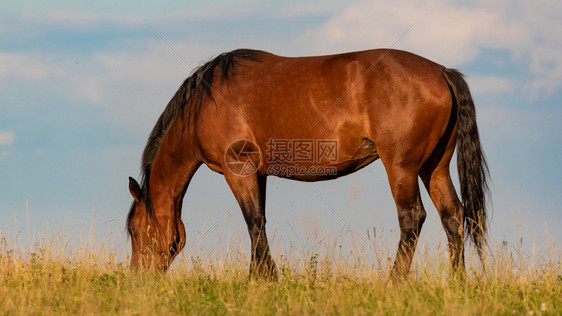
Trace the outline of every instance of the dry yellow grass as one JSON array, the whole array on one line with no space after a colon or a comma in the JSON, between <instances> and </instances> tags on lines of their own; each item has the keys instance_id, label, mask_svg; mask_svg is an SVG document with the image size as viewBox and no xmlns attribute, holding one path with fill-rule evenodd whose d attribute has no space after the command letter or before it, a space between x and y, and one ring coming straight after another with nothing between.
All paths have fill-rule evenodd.
<instances>
[{"instance_id":1,"label":"dry yellow grass","mask_svg":"<svg viewBox=\"0 0 562 316\"><path fill-rule=\"evenodd\" d=\"M381 248L380 243L357 248L349 253L336 252L336 242L325 242L325 247L317 254L315 249L279 249L275 255L279 269L279 281L271 282L247 279L248 256L245 245L236 246L230 239L226 250L193 250L181 257L167 274L133 273L129 271L125 254L119 254L104 244L90 238L82 242L73 242L71 234L59 229L53 234L44 234L23 245L21 236L3 236L0 231L0 313L8 315L125 314L274 314L443 315L489 315L493 314L540 315L562 315L562 269L560 249L552 244L542 257L527 257L519 250L510 250L504 245L492 248L486 273L482 273L479 263L469 265L469 279L462 281L448 278L448 262L442 249L438 255L431 255L426 251L432 247L420 245L410 280L400 284L391 284L387 282L391 262L387 256L390 251Z\"/></svg>"}]
</instances>

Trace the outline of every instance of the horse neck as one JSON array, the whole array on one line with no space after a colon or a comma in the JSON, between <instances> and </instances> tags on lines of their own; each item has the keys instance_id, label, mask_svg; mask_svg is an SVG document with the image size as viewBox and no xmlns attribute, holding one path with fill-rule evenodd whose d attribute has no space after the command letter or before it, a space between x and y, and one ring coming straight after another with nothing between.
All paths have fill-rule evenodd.
<instances>
[{"instance_id":1,"label":"horse neck","mask_svg":"<svg viewBox=\"0 0 562 316\"><path fill-rule=\"evenodd\" d=\"M181 120L178 119L169 129L163 139L153 164L149 181L149 189L157 218L160 217L171 217L175 219L181 215L181 204L190 180L200 164L195 157L192 145L192 134L181 126Z\"/></svg>"}]
</instances>

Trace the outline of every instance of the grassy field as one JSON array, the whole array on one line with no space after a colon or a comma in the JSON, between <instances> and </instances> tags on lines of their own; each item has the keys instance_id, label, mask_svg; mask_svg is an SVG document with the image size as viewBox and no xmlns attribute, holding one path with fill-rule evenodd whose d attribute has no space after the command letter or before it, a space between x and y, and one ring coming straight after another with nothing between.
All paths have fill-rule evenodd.
<instances>
[{"instance_id":1,"label":"grassy field","mask_svg":"<svg viewBox=\"0 0 562 316\"><path fill-rule=\"evenodd\" d=\"M490 253L489 268L484 274L475 259L470 257L469 279L463 282L447 278L448 265L443 248L440 255L429 255L420 247L410 280L400 284L388 283L388 271L391 266L391 258L385 257L379 262L365 259L362 253L339 255L328 252L324 254L306 251L289 256L275 255L279 268L279 280L275 282L249 280L247 275L248 257L244 247L236 247L216 256L183 256L167 274L130 273L127 261L102 245L89 242L71 246L70 240L59 233L54 236L37 238L28 249L15 239L0 235L0 314L9 315L120 314L234 314L248 315L261 314L287 314L428 315L562 315L562 266L559 247L551 246L541 257L531 258L516 250L509 250L504 244Z\"/></svg>"}]
</instances>

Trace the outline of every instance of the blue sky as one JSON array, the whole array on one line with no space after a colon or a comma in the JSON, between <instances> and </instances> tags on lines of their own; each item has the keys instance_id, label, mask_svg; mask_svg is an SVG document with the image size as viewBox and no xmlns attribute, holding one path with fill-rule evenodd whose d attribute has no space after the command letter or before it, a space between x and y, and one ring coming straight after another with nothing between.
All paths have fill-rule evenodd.
<instances>
[{"instance_id":1,"label":"blue sky","mask_svg":"<svg viewBox=\"0 0 562 316\"><path fill-rule=\"evenodd\" d=\"M556 228L562 226L562 167L561 127L562 109L562 4L552 1L480 1L472 2L435 0L427 4L404 1L307 1L237 1L236 5L215 1L168 1L164 4L103 1L88 3L72 1L13 1L0 3L0 211L0 231L17 232L26 226L26 200L29 204L31 229L40 231L45 220L63 227L93 222L98 234L122 241L124 221L131 199L127 189L127 177L139 175L140 155L149 132L175 90L195 66L224 51L242 47L262 49L278 54L293 56L325 54L391 46L413 52L466 73L476 103L481 136L491 169L493 202L492 240L513 242L524 236L526 248L546 248L545 229L552 241L559 243L561 237ZM359 173L334 181L312 184L269 178L267 216L271 239L313 248L324 238L351 231L350 238L365 238L366 230L386 231L389 241L397 238L397 218L380 160ZM216 233L228 228L247 240L245 223L222 177L202 167L188 190L183 216L191 243L212 228L202 244L212 248L219 240ZM445 239L435 210L425 194L423 199L429 216L421 238L431 244Z\"/></svg>"}]
</instances>

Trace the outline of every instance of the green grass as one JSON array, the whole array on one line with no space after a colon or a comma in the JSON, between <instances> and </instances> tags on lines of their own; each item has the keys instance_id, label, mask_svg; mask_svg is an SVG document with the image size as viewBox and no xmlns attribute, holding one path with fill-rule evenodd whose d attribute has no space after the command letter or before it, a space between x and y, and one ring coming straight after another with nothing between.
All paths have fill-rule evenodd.
<instances>
[{"instance_id":1,"label":"green grass","mask_svg":"<svg viewBox=\"0 0 562 316\"><path fill-rule=\"evenodd\" d=\"M529 258L516 251L507 251L504 247L491 253L487 272L482 274L478 264L470 265L468 279L463 282L448 278L448 264L444 254L431 256L421 250L416 258L410 280L399 284L388 283L389 258L384 258L380 264L371 263L358 251L355 256L302 252L287 259L281 255L275 255L279 268L279 280L274 282L251 280L247 277L248 256L244 249L231 249L226 253L205 259L183 256L167 274L133 273L129 271L127 262L103 246L88 246L88 242L73 248L67 237L58 234L54 237L42 238L26 251L24 246L12 247L5 237L0 236L0 314L13 315L118 314L228 314L243 315L266 314L301 315L305 314L410 315L555 315L562 314L562 265L558 248L551 246L544 258Z\"/></svg>"}]
</instances>

